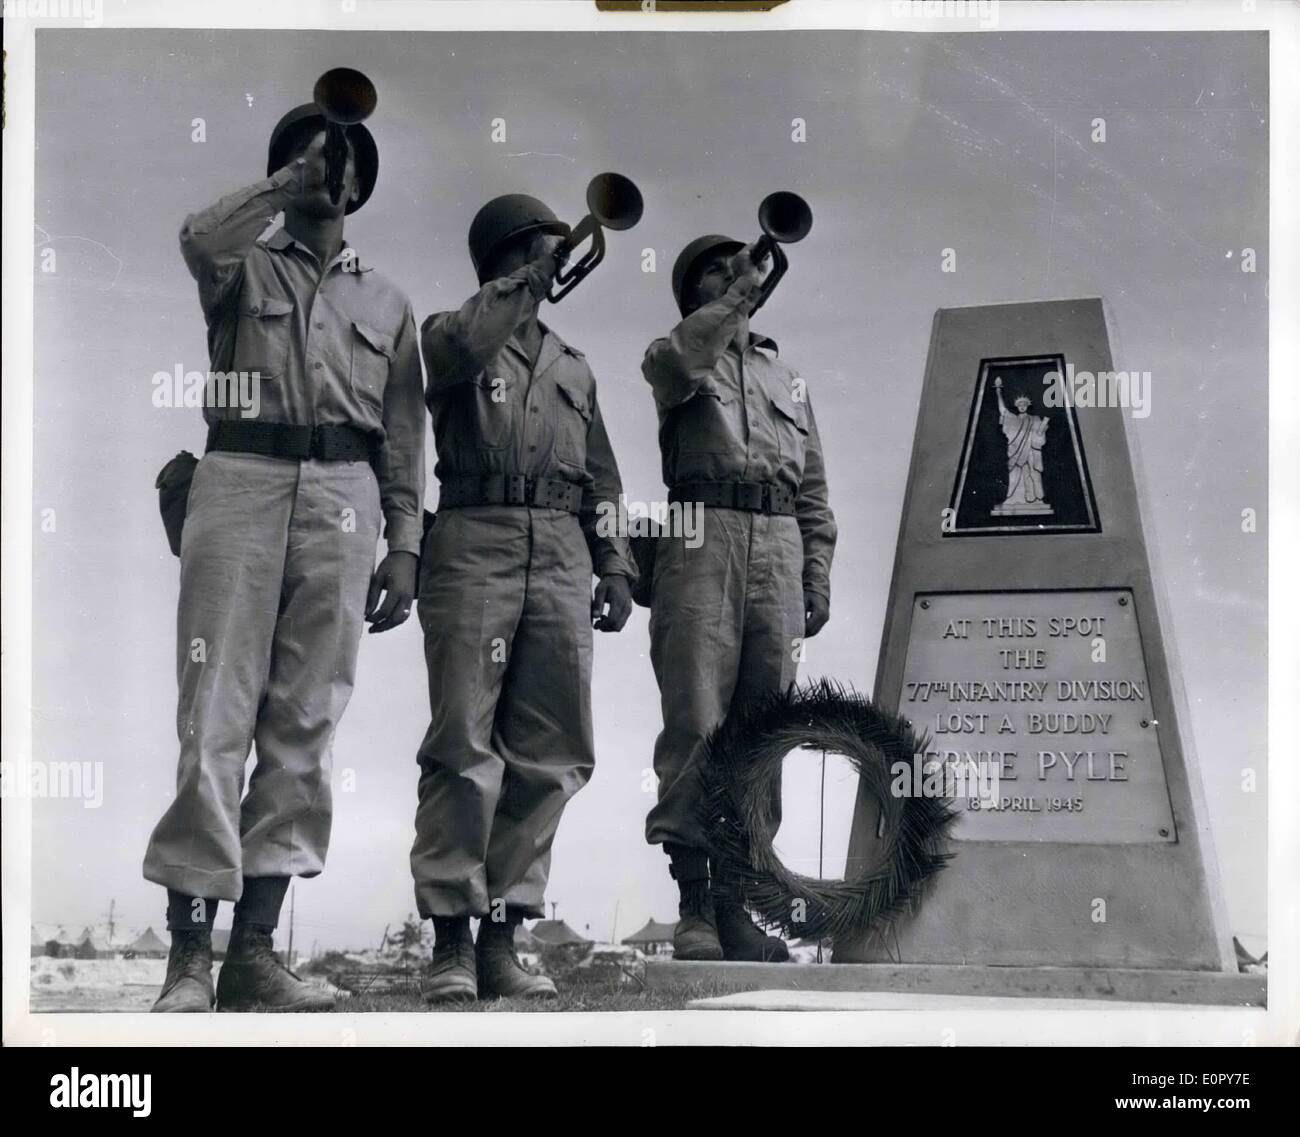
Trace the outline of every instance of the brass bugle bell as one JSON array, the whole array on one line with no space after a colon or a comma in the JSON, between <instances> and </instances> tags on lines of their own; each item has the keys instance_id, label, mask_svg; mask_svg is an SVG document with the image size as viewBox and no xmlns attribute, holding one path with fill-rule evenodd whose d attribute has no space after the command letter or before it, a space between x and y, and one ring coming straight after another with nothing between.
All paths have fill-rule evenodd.
<instances>
[{"instance_id":1,"label":"brass bugle bell","mask_svg":"<svg viewBox=\"0 0 1300 1137\"><path fill-rule=\"evenodd\" d=\"M644 206L642 195L636 185L627 177L611 172L597 175L587 184L586 199L589 212L573 229L557 251L557 256L563 261L572 251L591 239L588 248L572 266L558 270L553 283L562 286L557 290L553 285L546 298L556 304L582 281L604 258L606 249L604 229L620 231L632 228L641 218Z\"/></svg>"},{"instance_id":2,"label":"brass bugle bell","mask_svg":"<svg viewBox=\"0 0 1300 1137\"><path fill-rule=\"evenodd\" d=\"M795 243L804 239L811 229L813 221L812 209L800 195L789 191L776 191L764 198L759 207L758 218L763 235L753 246L752 255L755 264L761 264L770 255L773 259L773 268L763 282L758 300L751 310L751 315L764 305L789 267L782 245Z\"/></svg>"},{"instance_id":3,"label":"brass bugle bell","mask_svg":"<svg viewBox=\"0 0 1300 1137\"><path fill-rule=\"evenodd\" d=\"M320 76L313 88L313 100L320 108L327 122L326 139L323 152L326 164L327 185L332 203L337 204L341 194L347 157L346 127L365 121L373 112L378 102L377 89L365 74L352 68L340 67L331 69Z\"/></svg>"}]
</instances>

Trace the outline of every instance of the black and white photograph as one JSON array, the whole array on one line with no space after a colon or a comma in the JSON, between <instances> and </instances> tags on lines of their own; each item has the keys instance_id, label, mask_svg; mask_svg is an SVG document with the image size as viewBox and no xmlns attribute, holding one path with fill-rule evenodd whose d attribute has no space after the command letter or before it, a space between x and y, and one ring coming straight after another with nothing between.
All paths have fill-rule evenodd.
<instances>
[{"instance_id":1,"label":"black and white photograph","mask_svg":"<svg viewBox=\"0 0 1300 1137\"><path fill-rule=\"evenodd\" d=\"M1297 6L1290 3L597 3L580 0L234 4L5 1L3 1039L10 1046L744 1046L1290 1047L1298 1042L1296 780L1286 729L1296 690L1296 324ZM1251 1064L1135 1063L1100 1105L1115 1111L1249 1109ZM37 1087L36 1103L150 1113L138 1085L108 1087L87 1059Z\"/></svg>"}]
</instances>

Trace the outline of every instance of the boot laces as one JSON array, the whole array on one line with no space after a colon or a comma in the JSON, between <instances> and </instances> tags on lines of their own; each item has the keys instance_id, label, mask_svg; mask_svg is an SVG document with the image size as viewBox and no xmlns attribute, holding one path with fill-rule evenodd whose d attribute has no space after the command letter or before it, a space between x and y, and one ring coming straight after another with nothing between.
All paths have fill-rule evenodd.
<instances>
[{"instance_id":1,"label":"boot laces","mask_svg":"<svg viewBox=\"0 0 1300 1137\"><path fill-rule=\"evenodd\" d=\"M268 962L277 969L287 974L300 983L304 981L286 963L281 960L274 950L272 933L258 929L251 931L245 932L245 951L248 956Z\"/></svg>"},{"instance_id":2,"label":"boot laces","mask_svg":"<svg viewBox=\"0 0 1300 1137\"><path fill-rule=\"evenodd\" d=\"M473 940L467 936L458 936L449 942L436 940L432 951L431 966L434 970L446 967L474 967L474 947Z\"/></svg>"},{"instance_id":3,"label":"boot laces","mask_svg":"<svg viewBox=\"0 0 1300 1137\"><path fill-rule=\"evenodd\" d=\"M192 935L184 935L179 937L174 945L173 958L177 965L183 967L188 965L196 959L200 957L204 946L198 936Z\"/></svg>"},{"instance_id":4,"label":"boot laces","mask_svg":"<svg viewBox=\"0 0 1300 1137\"><path fill-rule=\"evenodd\" d=\"M513 926L505 931L488 933L484 940L481 950L484 955L490 955L507 963L520 971L526 971L517 954L514 943L514 931Z\"/></svg>"},{"instance_id":5,"label":"boot laces","mask_svg":"<svg viewBox=\"0 0 1300 1137\"><path fill-rule=\"evenodd\" d=\"M680 889L681 897L679 907L680 915L685 916L691 915L698 916L706 915L712 907L712 900L707 879L681 882Z\"/></svg>"},{"instance_id":6,"label":"boot laces","mask_svg":"<svg viewBox=\"0 0 1300 1137\"><path fill-rule=\"evenodd\" d=\"M208 945L200 935L176 933L169 954L166 982L164 992L169 991L183 978L191 978L202 979L204 970L203 966L205 951Z\"/></svg>"}]
</instances>

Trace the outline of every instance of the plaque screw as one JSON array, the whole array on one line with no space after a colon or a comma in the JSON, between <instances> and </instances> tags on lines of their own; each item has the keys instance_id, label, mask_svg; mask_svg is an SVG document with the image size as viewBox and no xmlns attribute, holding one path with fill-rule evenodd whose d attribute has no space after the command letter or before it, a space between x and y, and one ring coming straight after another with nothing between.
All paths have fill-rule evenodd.
<instances>
[{"instance_id":1,"label":"plaque screw","mask_svg":"<svg viewBox=\"0 0 1300 1137\"><path fill-rule=\"evenodd\" d=\"M1118 604L1121 606L1127 606L1128 601L1126 596L1120 596L1118 599Z\"/></svg>"},{"instance_id":2,"label":"plaque screw","mask_svg":"<svg viewBox=\"0 0 1300 1137\"><path fill-rule=\"evenodd\" d=\"M930 605L929 601L924 599L920 601L920 607L923 609L929 609Z\"/></svg>"},{"instance_id":3,"label":"plaque screw","mask_svg":"<svg viewBox=\"0 0 1300 1137\"><path fill-rule=\"evenodd\" d=\"M1161 837L1169 837L1169 830L1166 828L1162 828L1158 830Z\"/></svg>"},{"instance_id":4,"label":"plaque screw","mask_svg":"<svg viewBox=\"0 0 1300 1137\"><path fill-rule=\"evenodd\" d=\"M1146 728L1150 726L1150 722L1146 719L1142 719L1140 724L1142 728Z\"/></svg>"}]
</instances>

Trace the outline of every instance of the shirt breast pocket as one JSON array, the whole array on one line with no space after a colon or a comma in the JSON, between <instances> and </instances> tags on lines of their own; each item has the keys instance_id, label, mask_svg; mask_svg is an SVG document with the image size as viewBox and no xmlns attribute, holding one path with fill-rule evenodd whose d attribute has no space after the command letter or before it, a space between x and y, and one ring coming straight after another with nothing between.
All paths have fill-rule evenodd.
<instances>
[{"instance_id":1,"label":"shirt breast pocket","mask_svg":"<svg viewBox=\"0 0 1300 1137\"><path fill-rule=\"evenodd\" d=\"M594 413L592 395L584 384L575 378L565 377L556 381L560 397L558 401L555 429L555 456L559 462L580 469L585 469L588 430Z\"/></svg>"},{"instance_id":2,"label":"shirt breast pocket","mask_svg":"<svg viewBox=\"0 0 1300 1137\"><path fill-rule=\"evenodd\" d=\"M515 426L515 403L518 396L518 379L515 375L494 373L490 369L476 377L464 390L473 401L467 406L470 421L464 424L465 438L477 438L478 445L488 450L497 451L503 450L511 444Z\"/></svg>"},{"instance_id":3,"label":"shirt breast pocket","mask_svg":"<svg viewBox=\"0 0 1300 1137\"><path fill-rule=\"evenodd\" d=\"M694 454L715 455L731 455L739 446L743 452L743 443L736 435L730 424L730 419L735 408L730 406L734 398L733 394L717 382L710 380L702 384L691 398L678 407L675 433L677 451L683 456Z\"/></svg>"},{"instance_id":4,"label":"shirt breast pocket","mask_svg":"<svg viewBox=\"0 0 1300 1137\"><path fill-rule=\"evenodd\" d=\"M804 401L795 399L793 393L783 389L770 393L780 459L782 464L792 467L796 475L801 477L805 458L809 429L807 405Z\"/></svg>"},{"instance_id":5,"label":"shirt breast pocket","mask_svg":"<svg viewBox=\"0 0 1300 1137\"><path fill-rule=\"evenodd\" d=\"M384 392L390 365L395 357L394 338L361 322L353 321L352 351L350 369L350 382L354 395L363 403L369 404L377 410L382 412Z\"/></svg>"},{"instance_id":6,"label":"shirt breast pocket","mask_svg":"<svg viewBox=\"0 0 1300 1137\"><path fill-rule=\"evenodd\" d=\"M272 379L283 375L287 367L291 333L291 322L294 305L291 300L265 295L246 295L242 301L236 340L235 370L259 374L264 379Z\"/></svg>"}]
</instances>

